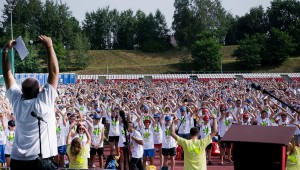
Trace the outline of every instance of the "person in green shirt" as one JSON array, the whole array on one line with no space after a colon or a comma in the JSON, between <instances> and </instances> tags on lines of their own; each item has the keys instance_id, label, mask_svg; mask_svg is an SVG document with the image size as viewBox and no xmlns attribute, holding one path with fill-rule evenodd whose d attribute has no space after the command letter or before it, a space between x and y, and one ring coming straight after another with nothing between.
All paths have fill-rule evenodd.
<instances>
[{"instance_id":1,"label":"person in green shirt","mask_svg":"<svg viewBox=\"0 0 300 170\"><path fill-rule=\"evenodd\" d=\"M217 122L214 114L209 115L210 119L213 119L213 129L209 136L199 140L198 138L199 134L200 133L198 128L194 127L190 129L190 140L187 140L182 138L177 135L176 136L175 130L174 123L172 123L171 130L171 135L178 143L178 145L182 146L183 149L185 154L184 161L184 170L205 170L207 169L205 148L211 143L212 139L216 134L218 130L217 126ZM175 120L175 122L177 121L179 120Z\"/></svg>"},{"instance_id":2,"label":"person in green shirt","mask_svg":"<svg viewBox=\"0 0 300 170\"><path fill-rule=\"evenodd\" d=\"M71 140L71 143L70 141L72 130L73 127L70 127L70 130L67 137L67 153L69 160L69 168L74 169L88 169L88 161L87 157L88 157L87 153L89 153L90 149L91 139L90 135L84 125L81 124L78 129L84 131L87 137L87 141L85 145L83 146L81 141L79 137L76 137Z\"/></svg>"}]
</instances>

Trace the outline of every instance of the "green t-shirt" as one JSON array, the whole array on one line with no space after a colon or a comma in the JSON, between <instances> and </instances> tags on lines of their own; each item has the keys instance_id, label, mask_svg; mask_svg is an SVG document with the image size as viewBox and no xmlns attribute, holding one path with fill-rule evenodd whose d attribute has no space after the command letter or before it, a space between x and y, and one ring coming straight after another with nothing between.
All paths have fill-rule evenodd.
<instances>
[{"instance_id":1,"label":"green t-shirt","mask_svg":"<svg viewBox=\"0 0 300 170\"><path fill-rule=\"evenodd\" d=\"M67 153L69 156L69 168L74 169L88 169L88 164L87 155L88 157L87 153L88 153L90 149L90 145L88 144L87 144L83 147L85 148L82 148L80 152L77 156L78 157L72 157L70 153L70 149L71 145L68 145L67 149Z\"/></svg>"},{"instance_id":2,"label":"green t-shirt","mask_svg":"<svg viewBox=\"0 0 300 170\"><path fill-rule=\"evenodd\" d=\"M295 151L291 156L290 154L287 158L286 166L286 170L299 170L300 168L300 151L299 147L295 147Z\"/></svg>"},{"instance_id":3,"label":"green t-shirt","mask_svg":"<svg viewBox=\"0 0 300 170\"><path fill-rule=\"evenodd\" d=\"M180 146L184 149L184 157L185 155L184 164L184 170L207 170L206 160L206 156L205 149L211 142L211 139L209 134L208 136L201 140L187 140L178 136L177 137L177 141Z\"/></svg>"}]
</instances>

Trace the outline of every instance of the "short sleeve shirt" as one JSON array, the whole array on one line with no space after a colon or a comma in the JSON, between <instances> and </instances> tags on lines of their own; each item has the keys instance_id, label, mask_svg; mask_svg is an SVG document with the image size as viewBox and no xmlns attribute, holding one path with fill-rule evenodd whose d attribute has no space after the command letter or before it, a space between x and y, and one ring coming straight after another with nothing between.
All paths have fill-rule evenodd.
<instances>
[{"instance_id":1,"label":"short sleeve shirt","mask_svg":"<svg viewBox=\"0 0 300 170\"><path fill-rule=\"evenodd\" d=\"M205 148L211 143L211 139L210 136L205 137L204 139L198 140L187 140L178 136L177 137L177 141L178 143L184 150L185 157L184 162L184 170L205 170L207 169L206 162L206 155Z\"/></svg>"}]
</instances>

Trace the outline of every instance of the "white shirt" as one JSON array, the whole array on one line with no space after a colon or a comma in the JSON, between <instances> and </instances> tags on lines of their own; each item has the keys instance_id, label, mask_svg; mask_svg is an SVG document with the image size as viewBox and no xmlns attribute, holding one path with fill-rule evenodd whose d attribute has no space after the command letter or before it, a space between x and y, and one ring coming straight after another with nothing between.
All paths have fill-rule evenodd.
<instances>
[{"instance_id":1,"label":"white shirt","mask_svg":"<svg viewBox=\"0 0 300 170\"><path fill-rule=\"evenodd\" d=\"M171 148L176 147L176 142L174 138L172 136L171 138L171 133L170 126L166 127L165 128L165 123L163 123L162 127L163 135L162 148L170 149Z\"/></svg>"},{"instance_id":2,"label":"white shirt","mask_svg":"<svg viewBox=\"0 0 300 170\"><path fill-rule=\"evenodd\" d=\"M110 125L109 130L109 136L118 136L120 135L120 131L119 124L120 123L118 119L119 118L114 118L108 117L108 120L107 120Z\"/></svg>"},{"instance_id":3,"label":"white shirt","mask_svg":"<svg viewBox=\"0 0 300 170\"><path fill-rule=\"evenodd\" d=\"M298 126L294 125L290 125L297 128L296 129L294 135L299 135L300 133L300 128L299 130ZM296 119L294 122L296 124L300 124L300 121Z\"/></svg>"},{"instance_id":4,"label":"white shirt","mask_svg":"<svg viewBox=\"0 0 300 170\"><path fill-rule=\"evenodd\" d=\"M134 130L130 135L130 146L133 159L134 158L142 158L143 156L143 145L141 145L135 142L136 141L132 139L132 136L136 136L134 137L138 140L143 140L142 136L141 136L140 132L139 132L136 130Z\"/></svg>"},{"instance_id":5,"label":"white shirt","mask_svg":"<svg viewBox=\"0 0 300 170\"><path fill-rule=\"evenodd\" d=\"M154 138L153 133L154 135L154 131L153 127L150 126L148 129L142 128L141 130L141 134L143 138L144 142L143 148L145 149L143 150L150 149L154 149Z\"/></svg>"},{"instance_id":6,"label":"white shirt","mask_svg":"<svg viewBox=\"0 0 300 170\"><path fill-rule=\"evenodd\" d=\"M5 129L3 129L2 123L0 120L0 145L5 145L6 143L6 138Z\"/></svg>"},{"instance_id":7,"label":"white shirt","mask_svg":"<svg viewBox=\"0 0 300 170\"><path fill-rule=\"evenodd\" d=\"M155 127L154 125L154 144L161 144L162 142L162 136L163 134L162 129L159 122L158 121Z\"/></svg>"},{"instance_id":8,"label":"white shirt","mask_svg":"<svg viewBox=\"0 0 300 170\"><path fill-rule=\"evenodd\" d=\"M230 127L232 125L233 121L233 117L231 116L227 117L225 116L222 121L217 122L219 123L218 135L219 133L220 137L224 137L223 136Z\"/></svg>"},{"instance_id":9,"label":"white shirt","mask_svg":"<svg viewBox=\"0 0 300 170\"><path fill-rule=\"evenodd\" d=\"M56 126L56 132L57 142L57 146L61 146L66 145L66 138L67 136L66 129L67 131L66 126L63 125L63 123L58 123Z\"/></svg>"},{"instance_id":10,"label":"white shirt","mask_svg":"<svg viewBox=\"0 0 300 170\"><path fill-rule=\"evenodd\" d=\"M206 136L210 135L211 131L211 129L210 122L209 122L205 125L203 121L204 120L200 120L203 122L201 122L200 133L201 139L205 138Z\"/></svg>"},{"instance_id":11,"label":"white shirt","mask_svg":"<svg viewBox=\"0 0 300 170\"><path fill-rule=\"evenodd\" d=\"M100 121L99 123L95 125L93 123L93 131L91 135L91 139L92 143L93 144L95 145L99 145L102 137L102 131L104 130L104 126ZM100 146L102 149L103 145L103 141ZM91 144L91 148L93 148L93 147Z\"/></svg>"},{"instance_id":12,"label":"white shirt","mask_svg":"<svg viewBox=\"0 0 300 170\"><path fill-rule=\"evenodd\" d=\"M190 132L191 123L194 123L190 120L192 119L190 115L190 113L186 113L185 117L184 115L183 117L180 113L180 117L178 117L180 121L178 123L178 127L180 125L179 130L178 129L178 134L189 134ZM181 125L180 124L181 121L182 122Z\"/></svg>"},{"instance_id":13,"label":"white shirt","mask_svg":"<svg viewBox=\"0 0 300 170\"><path fill-rule=\"evenodd\" d=\"M257 125L262 126L272 126L272 123L269 118L262 119L259 117L257 117Z\"/></svg>"},{"instance_id":14,"label":"white shirt","mask_svg":"<svg viewBox=\"0 0 300 170\"><path fill-rule=\"evenodd\" d=\"M84 116L86 116L88 110L86 106L84 105L82 105L78 104L77 107L80 113Z\"/></svg>"},{"instance_id":15,"label":"white shirt","mask_svg":"<svg viewBox=\"0 0 300 170\"><path fill-rule=\"evenodd\" d=\"M15 139L15 132L10 130L6 129L5 134L6 132L6 139L7 139L5 147L5 154L6 154L10 155L11 153L12 148L14 139Z\"/></svg>"},{"instance_id":16,"label":"white shirt","mask_svg":"<svg viewBox=\"0 0 300 170\"><path fill-rule=\"evenodd\" d=\"M7 96L9 100L13 107L13 112L15 115L16 124L15 133L15 138L11 154L11 158L17 160L35 160L40 152L39 145L39 139L38 120L34 117L30 115L33 110L39 116L43 117L47 124L41 121L41 128L42 150L43 158L48 158L52 156L57 156L56 124L54 108L54 103L57 96L58 96L56 91L51 85L47 83L43 88L36 98L28 100L24 100L22 97L22 93L20 87L16 84L12 85L7 92Z\"/></svg>"}]
</instances>

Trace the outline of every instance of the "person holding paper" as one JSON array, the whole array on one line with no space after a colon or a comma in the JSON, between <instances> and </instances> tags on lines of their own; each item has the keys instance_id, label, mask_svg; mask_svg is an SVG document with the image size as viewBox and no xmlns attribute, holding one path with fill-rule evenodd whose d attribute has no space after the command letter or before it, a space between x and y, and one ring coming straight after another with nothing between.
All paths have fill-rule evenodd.
<instances>
[{"instance_id":1,"label":"person holding paper","mask_svg":"<svg viewBox=\"0 0 300 170\"><path fill-rule=\"evenodd\" d=\"M39 39L46 49L47 53L49 74L47 82L41 90L37 79L33 78L27 78L22 83L22 90L17 84L10 67L10 63L8 55L8 52L17 42L11 39L4 47L2 53L2 63L3 75L7 91L7 96L13 108L13 112L15 115L16 124L14 144L11 153L11 170L22 169L40 169L38 159L40 151L39 144L39 139L38 122L36 118L31 115L31 112L35 112L39 116L43 118L47 123L41 121L42 158L44 163L52 164L53 157L57 154L56 127L54 105L55 100L58 95L56 90L57 88L59 73L59 68L57 58L53 47L51 38L40 34Z\"/></svg>"}]
</instances>

